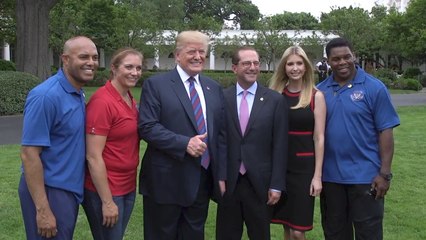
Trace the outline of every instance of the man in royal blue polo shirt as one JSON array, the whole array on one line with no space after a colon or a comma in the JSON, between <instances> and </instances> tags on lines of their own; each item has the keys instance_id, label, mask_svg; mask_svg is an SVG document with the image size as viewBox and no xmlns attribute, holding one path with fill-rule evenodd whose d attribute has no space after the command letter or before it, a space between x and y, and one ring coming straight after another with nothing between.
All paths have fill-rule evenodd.
<instances>
[{"instance_id":1,"label":"man in royal blue polo shirt","mask_svg":"<svg viewBox=\"0 0 426 240\"><path fill-rule=\"evenodd\" d=\"M84 169L85 165L85 100L82 86L93 78L98 65L98 54L95 44L87 37L80 36L69 39L65 44L62 56L63 68L56 74L37 86L28 94L25 106L21 154L23 172L19 186L19 194L27 239L53 238L58 239L72 239L78 212L79 204L83 198Z\"/></svg>"},{"instance_id":2,"label":"man in royal blue polo shirt","mask_svg":"<svg viewBox=\"0 0 426 240\"><path fill-rule=\"evenodd\" d=\"M392 176L391 165L394 149L393 128L400 124L400 120L391 102L388 91L381 81L368 74L355 63L355 58L351 44L343 38L338 38L330 40L326 47L328 62L333 71L332 75L317 86L324 93L327 107L327 119L325 137L325 148L323 168L323 189L321 195L321 202L322 224L326 240L350 240L354 238L354 232L357 240L370 239L383 239L383 229L382 224L384 209L384 197L388 190Z\"/></svg>"}]
</instances>

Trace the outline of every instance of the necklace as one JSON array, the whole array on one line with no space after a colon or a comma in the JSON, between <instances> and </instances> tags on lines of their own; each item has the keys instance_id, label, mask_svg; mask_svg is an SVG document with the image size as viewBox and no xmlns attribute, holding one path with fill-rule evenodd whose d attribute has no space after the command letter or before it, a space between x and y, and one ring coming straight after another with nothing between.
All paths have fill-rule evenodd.
<instances>
[{"instance_id":1,"label":"necklace","mask_svg":"<svg viewBox=\"0 0 426 240\"><path fill-rule=\"evenodd\" d=\"M130 107L132 107L132 101L129 95L129 93L125 93L127 94L124 96L122 96L122 97L126 104Z\"/></svg>"}]
</instances>

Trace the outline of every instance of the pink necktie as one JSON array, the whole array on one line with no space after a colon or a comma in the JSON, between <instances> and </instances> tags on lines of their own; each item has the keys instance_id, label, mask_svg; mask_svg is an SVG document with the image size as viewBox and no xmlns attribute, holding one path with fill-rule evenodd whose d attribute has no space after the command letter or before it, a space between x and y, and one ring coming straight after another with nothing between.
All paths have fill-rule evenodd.
<instances>
[{"instance_id":1,"label":"pink necktie","mask_svg":"<svg viewBox=\"0 0 426 240\"><path fill-rule=\"evenodd\" d=\"M248 91L246 90L244 90L242 96L240 104L240 109L239 107L240 113L239 119L241 131L243 136L244 136L248 122L249 118L249 109L248 104L246 98ZM243 163L242 161L240 167L239 171L243 176L246 172L246 169Z\"/></svg>"}]
</instances>

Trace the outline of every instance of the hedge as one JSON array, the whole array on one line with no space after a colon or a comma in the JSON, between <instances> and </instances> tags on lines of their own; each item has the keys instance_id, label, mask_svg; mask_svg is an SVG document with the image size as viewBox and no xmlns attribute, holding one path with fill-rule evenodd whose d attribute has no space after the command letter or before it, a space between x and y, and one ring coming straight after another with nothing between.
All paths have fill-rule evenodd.
<instances>
[{"instance_id":1,"label":"hedge","mask_svg":"<svg viewBox=\"0 0 426 240\"><path fill-rule=\"evenodd\" d=\"M0 71L0 86L1 84L0 93L0 116L16 114L23 113L24 106L27 95L29 91L42 81L37 77L28 73L11 71Z\"/></svg>"},{"instance_id":2,"label":"hedge","mask_svg":"<svg viewBox=\"0 0 426 240\"><path fill-rule=\"evenodd\" d=\"M422 74L422 73L419 68L411 67L412 68L408 68L404 71L403 76L403 77L408 79L411 78L416 78L420 75Z\"/></svg>"},{"instance_id":3,"label":"hedge","mask_svg":"<svg viewBox=\"0 0 426 240\"><path fill-rule=\"evenodd\" d=\"M236 79L234 73L230 71L226 72L220 71L214 71L210 70L208 71L203 71L203 75L207 76L215 80L219 83L224 87L227 87L235 83ZM85 86L91 86L96 87L103 86L110 76L110 71L107 69L103 70L98 70L95 75L94 80L87 82ZM159 70L155 71L144 71L140 80L138 81L137 86L141 86L144 80L154 75L166 71L164 70ZM267 85L269 80L272 76L272 72L263 72L259 75L258 82L265 86Z\"/></svg>"},{"instance_id":4,"label":"hedge","mask_svg":"<svg viewBox=\"0 0 426 240\"><path fill-rule=\"evenodd\" d=\"M16 68L14 63L13 62L1 59L0 60L0 71L16 71Z\"/></svg>"}]
</instances>

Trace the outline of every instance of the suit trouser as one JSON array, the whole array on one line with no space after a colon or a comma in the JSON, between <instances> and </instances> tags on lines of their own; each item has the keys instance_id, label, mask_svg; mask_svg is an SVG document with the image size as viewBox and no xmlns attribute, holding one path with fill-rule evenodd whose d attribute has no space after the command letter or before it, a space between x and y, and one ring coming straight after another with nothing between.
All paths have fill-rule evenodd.
<instances>
[{"instance_id":1,"label":"suit trouser","mask_svg":"<svg viewBox=\"0 0 426 240\"><path fill-rule=\"evenodd\" d=\"M190 206L182 206L174 204L160 204L154 201L154 199L148 196L143 196L144 226L144 240L204 240L204 228L207 217L212 183L211 171L201 168L201 173L199 189L196 199Z\"/></svg>"},{"instance_id":2,"label":"suit trouser","mask_svg":"<svg viewBox=\"0 0 426 240\"><path fill-rule=\"evenodd\" d=\"M324 182L321 194L321 210L322 224L324 235L326 240L353 240L355 230L355 240L383 240L383 229L382 224L384 208L384 199L376 200L370 193L371 184L340 184Z\"/></svg>"},{"instance_id":3,"label":"suit trouser","mask_svg":"<svg viewBox=\"0 0 426 240\"><path fill-rule=\"evenodd\" d=\"M270 221L272 212L272 208L260 200L248 178L246 175L240 175L234 193L229 194L225 193L223 201L218 204L216 231L216 239L221 240L240 240L242 237L244 221L247 228L249 238L252 240L265 240L270 239Z\"/></svg>"}]
</instances>

